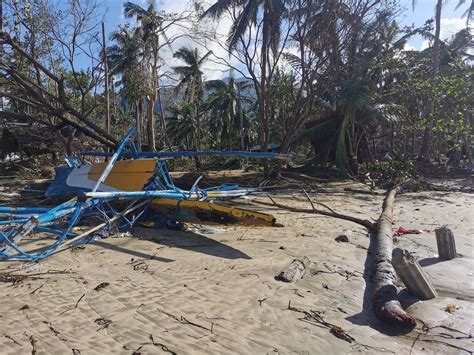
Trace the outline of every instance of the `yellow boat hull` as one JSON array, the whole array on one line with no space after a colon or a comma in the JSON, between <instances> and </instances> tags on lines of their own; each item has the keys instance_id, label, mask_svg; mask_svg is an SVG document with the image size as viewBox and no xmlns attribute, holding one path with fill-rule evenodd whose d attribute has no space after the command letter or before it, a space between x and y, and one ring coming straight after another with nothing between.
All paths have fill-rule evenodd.
<instances>
[{"instance_id":1,"label":"yellow boat hull","mask_svg":"<svg viewBox=\"0 0 474 355\"><path fill-rule=\"evenodd\" d=\"M180 201L173 199L154 199L150 206L153 211L163 213L172 216L174 215L177 220L194 223L213 223L222 224L245 225L277 226L275 217L269 214L225 206L207 202L201 201L184 200Z\"/></svg>"}]
</instances>

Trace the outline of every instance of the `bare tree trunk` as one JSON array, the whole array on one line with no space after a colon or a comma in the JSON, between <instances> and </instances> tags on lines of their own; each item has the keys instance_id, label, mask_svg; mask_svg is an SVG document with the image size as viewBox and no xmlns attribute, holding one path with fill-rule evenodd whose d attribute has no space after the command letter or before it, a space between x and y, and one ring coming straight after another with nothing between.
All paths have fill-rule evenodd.
<instances>
[{"instance_id":1,"label":"bare tree trunk","mask_svg":"<svg viewBox=\"0 0 474 355\"><path fill-rule=\"evenodd\" d=\"M137 147L137 148L140 152L141 151L142 145L142 129L140 107L139 101L138 100L135 104L136 127Z\"/></svg>"},{"instance_id":2,"label":"bare tree trunk","mask_svg":"<svg viewBox=\"0 0 474 355\"><path fill-rule=\"evenodd\" d=\"M242 108L241 97L241 93L239 87L237 83L238 99L239 121L240 144L240 148L242 151L245 150L245 139L244 124L244 120Z\"/></svg>"},{"instance_id":3,"label":"bare tree trunk","mask_svg":"<svg viewBox=\"0 0 474 355\"><path fill-rule=\"evenodd\" d=\"M105 25L103 21L102 24L102 34L103 56L103 60L105 76L104 81L105 79L105 86L106 108L106 115L105 126L108 133L112 132L111 131L110 110L109 86L109 75L108 70L107 55L106 44L105 29Z\"/></svg>"},{"instance_id":4,"label":"bare tree trunk","mask_svg":"<svg viewBox=\"0 0 474 355\"><path fill-rule=\"evenodd\" d=\"M148 97L147 100L147 140L148 150L152 152L156 150L155 145L155 140L154 119L154 102L153 97Z\"/></svg>"},{"instance_id":5,"label":"bare tree trunk","mask_svg":"<svg viewBox=\"0 0 474 355\"><path fill-rule=\"evenodd\" d=\"M166 145L172 151L172 147L168 137L166 124L165 109L163 105L163 101L161 96L160 85L158 80L157 85L157 95L160 105L160 123L162 134L163 141L163 145Z\"/></svg>"},{"instance_id":6,"label":"bare tree trunk","mask_svg":"<svg viewBox=\"0 0 474 355\"><path fill-rule=\"evenodd\" d=\"M374 287L375 291L372 297L372 306L376 316L380 319L388 322L406 327L412 327L416 326L416 319L405 312L402 307L398 299L396 284L396 274L391 263L393 245L392 234L393 236L392 228L393 212L395 197L399 191L399 187L394 187L387 195L383 203L382 212L377 222L376 235L373 237L376 238L375 255Z\"/></svg>"},{"instance_id":7,"label":"bare tree trunk","mask_svg":"<svg viewBox=\"0 0 474 355\"><path fill-rule=\"evenodd\" d=\"M260 82L259 115L259 140L261 151L265 153L268 149L269 139L269 133L267 109L267 92L266 88L267 82L267 70L270 34L270 5L269 0L265 0L264 6L264 10L261 56L261 75ZM267 178L269 174L269 164L268 159L263 159L264 165L264 176Z\"/></svg>"},{"instance_id":8,"label":"bare tree trunk","mask_svg":"<svg viewBox=\"0 0 474 355\"><path fill-rule=\"evenodd\" d=\"M434 83L439 70L440 42L441 13L442 7L442 0L438 0L436 5L435 24L435 34L433 48L432 71L432 80L434 85ZM421 147L420 157L424 160L429 160L430 156L432 135L432 131L434 123L434 116L435 106L431 99L429 112L431 115L428 119L428 123L425 128L423 138L422 149Z\"/></svg>"}]
</instances>

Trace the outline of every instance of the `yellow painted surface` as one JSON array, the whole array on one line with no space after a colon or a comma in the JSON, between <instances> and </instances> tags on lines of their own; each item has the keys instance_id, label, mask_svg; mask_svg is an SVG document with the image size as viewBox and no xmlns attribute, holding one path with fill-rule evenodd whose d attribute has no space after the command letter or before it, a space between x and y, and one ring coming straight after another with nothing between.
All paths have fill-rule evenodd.
<instances>
[{"instance_id":1,"label":"yellow painted surface","mask_svg":"<svg viewBox=\"0 0 474 355\"><path fill-rule=\"evenodd\" d=\"M124 191L140 191L149 180L153 176L156 164L155 160L138 159L136 160L125 160L116 162L112 170L106 179L105 184L111 187ZM107 164L108 163L96 163L92 165L88 174L88 178L97 182Z\"/></svg>"},{"instance_id":2,"label":"yellow painted surface","mask_svg":"<svg viewBox=\"0 0 474 355\"><path fill-rule=\"evenodd\" d=\"M275 218L269 214L236 208L229 207L207 202L201 201L184 200L178 203L180 212L179 219L183 221L196 222L209 222L229 224L256 225L264 225L271 226L275 224ZM156 211L167 213L171 215L175 213L178 201L174 199L154 199L150 207Z\"/></svg>"}]
</instances>

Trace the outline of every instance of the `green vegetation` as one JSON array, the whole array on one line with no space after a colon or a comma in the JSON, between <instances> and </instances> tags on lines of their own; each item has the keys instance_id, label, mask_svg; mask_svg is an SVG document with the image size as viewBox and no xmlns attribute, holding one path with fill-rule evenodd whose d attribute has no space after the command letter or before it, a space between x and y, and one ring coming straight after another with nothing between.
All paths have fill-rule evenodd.
<instances>
[{"instance_id":1,"label":"green vegetation","mask_svg":"<svg viewBox=\"0 0 474 355\"><path fill-rule=\"evenodd\" d=\"M246 150L256 146L263 151L275 147L281 152L310 153L305 161L308 165L337 168L342 174L353 176L369 171L394 178L415 174L413 162L418 159L459 167L471 164L473 96L472 36L468 26L446 41L439 37L443 1L439 0L431 20L419 28L401 28L398 21L402 15L397 1L257 0L217 0L210 7L196 0L192 8L181 13L169 13L151 0L145 7L133 2L123 3L123 12L128 22L113 30L105 49L100 41L103 11L94 0L70 0L63 5L47 0L5 0L3 4L4 22L1 30L0 93L3 98L0 119L4 127L26 122L25 130L34 130L41 125L55 132L69 155L78 147L72 141L90 141L113 149L119 135L133 125L138 128L137 147L149 150L183 147L199 150ZM430 46L422 51L405 50L405 46L412 36L422 36L430 40ZM264 161L264 175L279 174L283 166L271 166ZM112 131L104 129L107 104L112 114ZM212 29L222 21L230 23L227 35ZM466 7L466 21L472 20L473 6L460 1L459 6ZM219 79L209 78L210 69L222 71ZM108 96L104 91L106 76L110 80ZM200 160L195 159L196 167L201 168Z\"/></svg>"}]
</instances>

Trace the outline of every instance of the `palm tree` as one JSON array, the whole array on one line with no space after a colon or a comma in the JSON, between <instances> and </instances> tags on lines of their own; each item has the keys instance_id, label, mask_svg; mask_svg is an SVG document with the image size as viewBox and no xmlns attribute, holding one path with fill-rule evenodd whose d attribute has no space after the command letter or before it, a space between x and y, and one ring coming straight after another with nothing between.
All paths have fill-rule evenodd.
<instances>
[{"instance_id":1,"label":"palm tree","mask_svg":"<svg viewBox=\"0 0 474 355\"><path fill-rule=\"evenodd\" d=\"M185 62L186 65L172 67L176 74L180 75L180 80L176 88L176 92L184 91L184 99L192 107L196 128L196 136L201 137L200 113L203 100L204 89L203 84L203 78L202 65L212 53L210 51L201 57L197 48L193 49L186 47L182 47L173 54L174 58L180 59Z\"/></svg>"},{"instance_id":2,"label":"palm tree","mask_svg":"<svg viewBox=\"0 0 474 355\"><path fill-rule=\"evenodd\" d=\"M143 8L139 5L131 2L127 2L123 4L124 13L127 18L135 18L139 24L139 28L144 46L144 60L149 66L151 82L150 90L147 96L147 141L148 147L151 151L155 151L155 138L154 109L155 103L159 95L159 77L158 73L159 63L159 51L162 46L160 43L160 38L163 37L167 43L168 41L163 29L163 24L164 18L157 12L156 5L154 0L149 0L147 9ZM166 135L165 128L164 108L160 101L161 119L161 130L163 135Z\"/></svg>"},{"instance_id":3,"label":"palm tree","mask_svg":"<svg viewBox=\"0 0 474 355\"><path fill-rule=\"evenodd\" d=\"M440 44L441 42L440 36L442 7L448 1L444 0L437 0L435 11L435 32L433 45L432 60L432 80L434 81L439 71ZM429 160L430 156L432 131L434 122L433 123L433 118L429 118L424 133L422 146L419 157L425 160ZM473 0L464 15L467 16L467 25L472 18L474 13L474 0ZM459 0L456 9L457 9L464 4L466 0ZM413 10L416 4L416 0L412 0ZM435 109L434 107L430 107L430 112L433 113Z\"/></svg>"},{"instance_id":4,"label":"palm tree","mask_svg":"<svg viewBox=\"0 0 474 355\"><path fill-rule=\"evenodd\" d=\"M135 29L130 30L128 27L120 27L117 31L112 33L111 37L116 43L108 49L108 59L111 69L111 73L121 76L121 79L115 83L122 87L121 94L128 103L135 108L137 135L137 147L141 150L141 139L143 132L142 126L143 106L143 99L149 91L146 71L143 65L143 47L140 33Z\"/></svg>"},{"instance_id":5,"label":"palm tree","mask_svg":"<svg viewBox=\"0 0 474 355\"><path fill-rule=\"evenodd\" d=\"M262 14L262 37L260 51L260 80L254 79L255 83L258 100L259 138L262 151L266 151L269 143L269 118L267 101L268 91L270 84L270 64L271 52L276 53L280 42L281 24L287 13L284 0L217 0L214 4L205 11L202 17L220 18L226 11L239 10L237 17L232 25L229 33L227 42L230 52L235 51L239 42L251 27L258 25L259 21L259 15ZM265 160L265 175L268 175L269 171L267 162Z\"/></svg>"},{"instance_id":6,"label":"palm tree","mask_svg":"<svg viewBox=\"0 0 474 355\"><path fill-rule=\"evenodd\" d=\"M213 113L209 122L216 132L220 130L221 142L231 151L235 134L235 128L239 128L240 145L240 149L245 150L245 144L244 119L245 114L242 107L242 103L248 103L251 101L247 98L242 96L241 92L247 89L253 84L247 81L236 81L232 75L227 82L220 80L213 80L205 83L206 88L212 90L206 102L206 108Z\"/></svg>"},{"instance_id":7,"label":"palm tree","mask_svg":"<svg viewBox=\"0 0 474 355\"><path fill-rule=\"evenodd\" d=\"M194 124L194 150L199 150L202 137L202 131L200 115L202 114L202 108L204 92L202 66L212 52L208 52L203 56L201 57L197 48L194 49L182 46L179 50L174 53L174 58L181 59L186 65L172 67L176 74L180 75L180 80L175 89L177 93L184 91L184 101ZM196 157L196 164L199 169L200 164L198 159Z\"/></svg>"}]
</instances>

